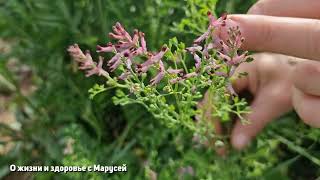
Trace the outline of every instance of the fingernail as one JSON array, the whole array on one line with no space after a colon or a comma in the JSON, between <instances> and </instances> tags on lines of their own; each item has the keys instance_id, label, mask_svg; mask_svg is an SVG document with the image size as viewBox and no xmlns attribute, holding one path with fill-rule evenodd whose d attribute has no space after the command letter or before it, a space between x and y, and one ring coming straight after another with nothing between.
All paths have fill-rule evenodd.
<instances>
[{"instance_id":1,"label":"fingernail","mask_svg":"<svg viewBox=\"0 0 320 180\"><path fill-rule=\"evenodd\" d=\"M234 147L235 148L239 150L243 149L248 144L250 139L249 138L247 135L243 134L238 134L237 137L236 135L232 141L232 143Z\"/></svg>"}]
</instances>

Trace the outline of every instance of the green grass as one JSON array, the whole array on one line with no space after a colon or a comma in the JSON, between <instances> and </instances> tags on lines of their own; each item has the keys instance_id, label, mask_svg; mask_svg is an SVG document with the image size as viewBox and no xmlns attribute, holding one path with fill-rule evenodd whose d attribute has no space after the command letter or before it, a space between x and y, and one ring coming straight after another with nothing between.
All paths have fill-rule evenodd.
<instances>
[{"instance_id":1,"label":"green grass","mask_svg":"<svg viewBox=\"0 0 320 180\"><path fill-rule=\"evenodd\" d=\"M0 74L6 79L6 93L11 95L10 106L22 128L18 131L4 125L0 125L0 134L12 136L16 146L8 153L0 156L0 177L8 175L8 164L27 165L37 164L48 165L56 165L127 164L128 170L127 174L118 174L88 173L84 174L74 173L63 174L41 173L35 174L35 179L89 179L104 179L108 176L112 179L146 179L152 170L158 174L159 179L176 179L179 175L178 171L180 167L193 166L196 175L188 179L313 179L319 176L319 130L310 128L300 122L294 113L289 114L272 124L243 152L232 151L227 158L218 157L210 148L196 148L191 145L192 135L183 132L174 134L152 118L142 107L135 105L121 107L113 105L111 98L114 92L98 95L93 101L89 100L88 89L102 80L98 78L85 78L83 74L76 71L74 65L66 54L66 46L78 41L81 46L93 50L95 44L107 43L106 35L116 21L119 21L129 29L138 28L146 33L151 49L157 49L170 38L177 36L179 40L190 42L196 33L191 24L198 23L200 27L207 21L201 17L209 10L215 7L215 0L208 1L198 0L179 1L171 0L143 0L139 1L123 0L95 0L63 1L12 0L8 1L0 1L0 36L11 44L13 50L8 54L0 54ZM20 92L19 78L4 65L13 57L17 58L20 64L27 64L32 70L32 82L38 89L30 96L24 97ZM225 11L232 13L244 13L254 1L237 0L221 1L217 5L217 15ZM70 155L63 155L66 141L70 138L74 139L74 153ZM176 28L184 21L186 29Z\"/></svg>"}]
</instances>

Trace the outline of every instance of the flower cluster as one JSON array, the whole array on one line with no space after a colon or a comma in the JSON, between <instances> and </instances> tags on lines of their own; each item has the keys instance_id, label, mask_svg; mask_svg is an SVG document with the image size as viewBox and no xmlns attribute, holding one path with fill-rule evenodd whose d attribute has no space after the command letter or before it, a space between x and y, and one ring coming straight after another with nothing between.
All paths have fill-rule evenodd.
<instances>
[{"instance_id":1,"label":"flower cluster","mask_svg":"<svg viewBox=\"0 0 320 180\"><path fill-rule=\"evenodd\" d=\"M196 39L191 47L185 47L184 43L178 42L176 38L171 39L168 45L163 45L159 52L155 53L148 51L144 33L134 29L132 36L120 23L116 23L113 27L113 32L109 33L109 37L115 40L115 43L110 42L105 46L97 45L97 51L100 55L98 64L93 61L88 50L84 54L77 44L70 46L68 50L73 59L80 64L79 69L87 71L87 77L94 74L106 77L108 86L117 88L117 94L113 99L115 103L124 105L130 103L137 103L142 105L158 119L163 119L168 126L173 127L178 124L190 130L207 132L207 129L199 128L193 120L195 116L202 114L201 110L195 110L198 103L203 97L203 93L206 89L212 94L214 101L209 104L215 109L212 115L226 121L230 119L230 114L235 114L241 118L241 114L248 112L246 102L234 96L227 96L226 94L236 95L232 87L230 79L234 74L237 67L242 63L251 60L247 56L247 52L243 52L239 50L244 40L238 27L229 27L227 14L217 19L213 16L211 12L208 12L209 24L207 31ZM107 65L109 73L103 69L103 53L113 53L113 57L107 61ZM105 90L104 86L97 86L89 92L95 95ZM186 62L190 57L194 63L193 67L188 67ZM223 37L224 31L227 37Z\"/></svg>"},{"instance_id":2,"label":"flower cluster","mask_svg":"<svg viewBox=\"0 0 320 180\"><path fill-rule=\"evenodd\" d=\"M252 60L251 58L247 56L247 52L243 52L239 54L239 50L241 46L245 39L241 36L241 32L238 26L234 27L230 27L227 31L226 27L228 19L225 13L221 18L217 19L213 16L211 12L208 12L209 22L209 26L206 32L196 39L193 46L187 49L194 57L195 62L196 70L199 70L201 59L197 53L201 54L203 60L209 61L208 65L204 69L209 72L213 69L216 76L223 76L227 78L231 78L234 74L236 69L240 64L244 62L248 62ZM223 71L223 66L217 64L217 60L208 54L210 50L214 50L218 55L217 59L223 60L224 64L227 68L227 72ZM231 94L236 95L235 91L234 91L230 82L227 82L227 88ZM228 39L224 40L222 35L225 30L228 34ZM206 42L203 47L199 45L204 42Z\"/></svg>"},{"instance_id":3,"label":"flower cluster","mask_svg":"<svg viewBox=\"0 0 320 180\"><path fill-rule=\"evenodd\" d=\"M84 70L86 71L86 75L87 77L91 76L95 74L100 76L101 75L107 76L109 74L102 68L103 62L103 58L101 57L99 57L99 63L94 62L91 56L89 51L86 51L85 55L76 43L68 48L68 51L73 59L80 64L79 69Z\"/></svg>"}]
</instances>

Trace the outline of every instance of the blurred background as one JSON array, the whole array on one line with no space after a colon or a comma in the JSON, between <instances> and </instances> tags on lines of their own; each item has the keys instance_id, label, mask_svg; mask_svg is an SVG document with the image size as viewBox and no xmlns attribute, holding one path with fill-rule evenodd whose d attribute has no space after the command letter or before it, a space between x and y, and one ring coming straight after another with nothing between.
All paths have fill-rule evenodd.
<instances>
[{"instance_id":1,"label":"blurred background","mask_svg":"<svg viewBox=\"0 0 320 180\"><path fill-rule=\"evenodd\" d=\"M94 50L96 44L104 44L108 42L107 34L115 22L119 21L128 29L137 28L145 33L150 48L156 50L174 36L188 44L203 31L207 24L206 12L210 9L219 15L224 12L233 13L245 13L256 0L120 0L27 0L0 0L0 179L162 179L285 179L317 179L320 175L320 147L319 142L320 130L310 128L301 123L294 112L287 114L266 128L264 132L243 152L230 152L228 157L218 157L211 148L196 147L190 144L193 135L183 134L174 134L151 117L144 109L137 105L131 105L123 107L113 105L112 101L113 91L99 95L93 100L89 100L88 90L97 82L104 82L99 78L85 78L83 73L78 72L75 65L66 53L66 48L77 41L81 47ZM10 173L9 164L22 165L76 165L80 166L97 164L106 165L127 165L128 172L111 174L97 173L52 173L48 172L30 173Z\"/></svg>"}]
</instances>

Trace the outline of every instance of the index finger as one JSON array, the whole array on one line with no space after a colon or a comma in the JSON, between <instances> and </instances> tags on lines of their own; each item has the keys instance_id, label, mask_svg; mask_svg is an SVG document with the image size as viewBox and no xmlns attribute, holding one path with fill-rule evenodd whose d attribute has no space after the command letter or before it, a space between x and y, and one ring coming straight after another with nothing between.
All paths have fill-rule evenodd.
<instances>
[{"instance_id":1,"label":"index finger","mask_svg":"<svg viewBox=\"0 0 320 180\"><path fill-rule=\"evenodd\" d=\"M318 0L265 0L259 0L257 3L252 6L248 12L248 14L257 14L264 15L277 16L290 17L311 18L319 19L320 17L320 1Z\"/></svg>"},{"instance_id":2,"label":"index finger","mask_svg":"<svg viewBox=\"0 0 320 180\"><path fill-rule=\"evenodd\" d=\"M257 51L267 52L271 52L304 58L309 59L320 60L320 20L310 19L297 18L279 17L256 15L230 15L231 23L233 22L239 26L244 37L245 37L245 41L242 47L243 49Z\"/></svg>"}]
</instances>

